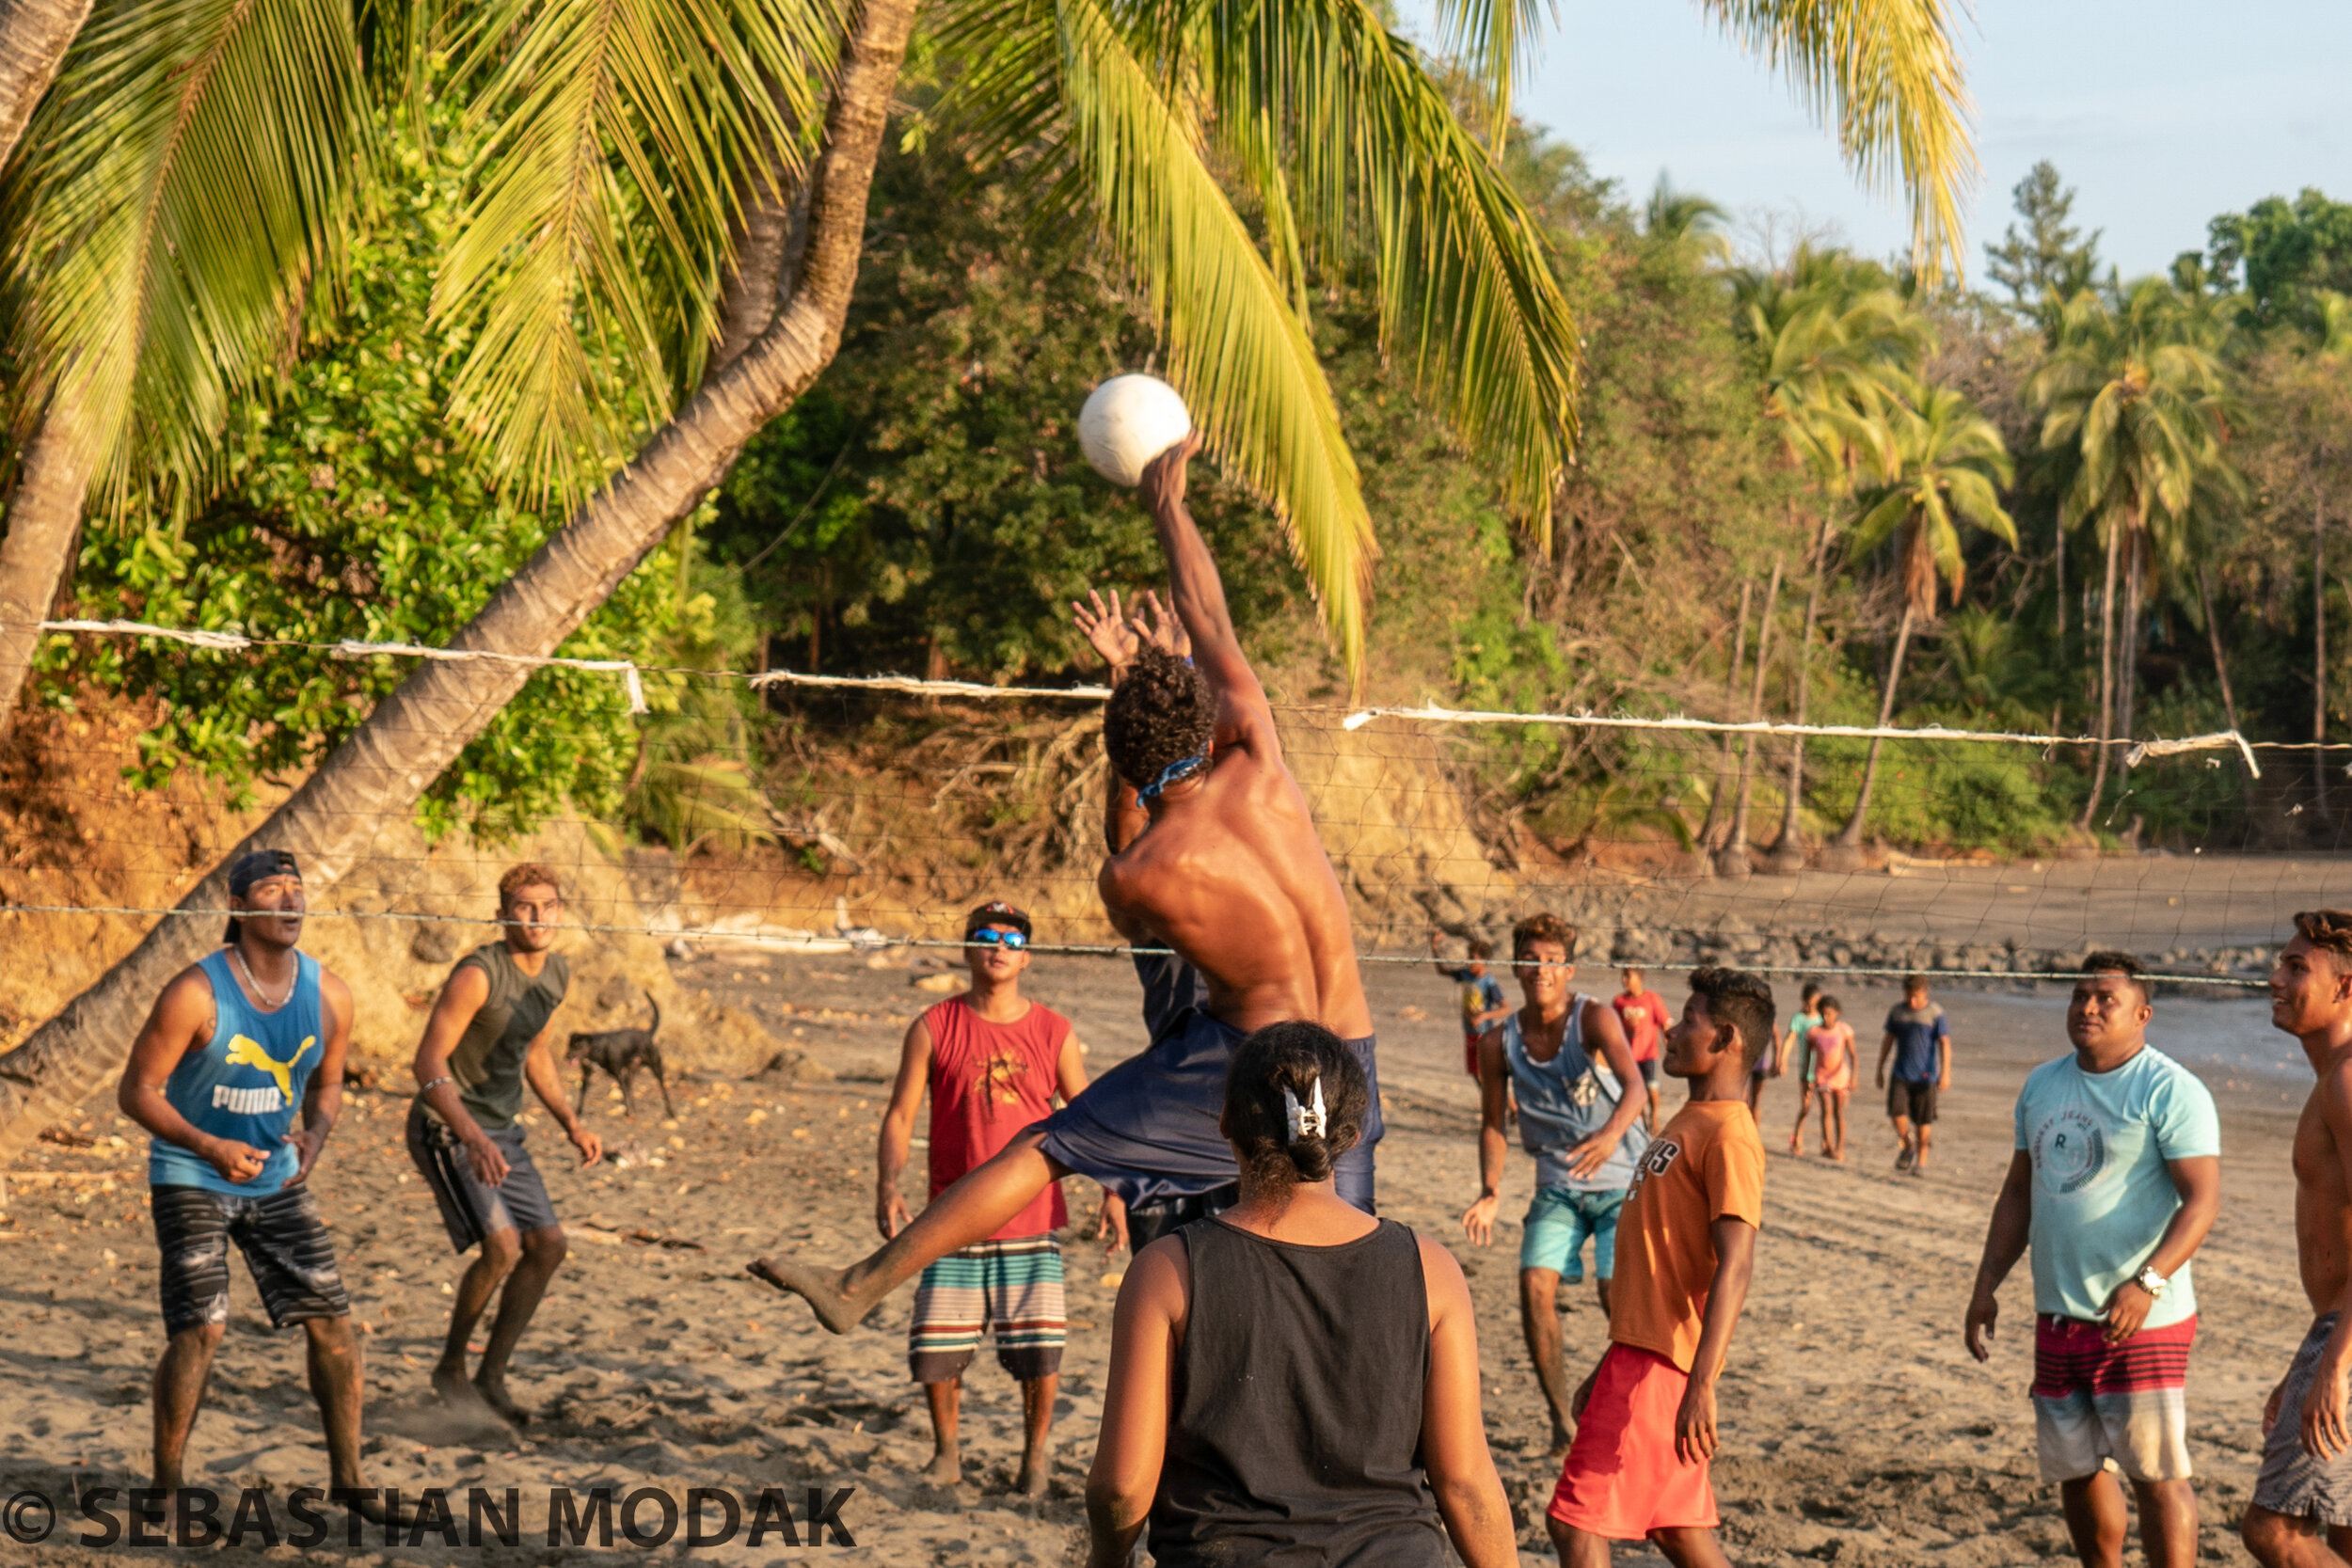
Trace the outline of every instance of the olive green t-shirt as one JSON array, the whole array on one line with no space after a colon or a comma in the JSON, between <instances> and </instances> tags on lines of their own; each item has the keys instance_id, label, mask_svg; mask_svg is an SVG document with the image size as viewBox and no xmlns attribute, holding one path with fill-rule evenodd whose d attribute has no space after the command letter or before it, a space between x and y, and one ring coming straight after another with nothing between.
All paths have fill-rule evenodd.
<instances>
[{"instance_id":1,"label":"olive green t-shirt","mask_svg":"<svg viewBox=\"0 0 2352 1568\"><path fill-rule=\"evenodd\" d=\"M481 970L488 980L488 994L451 1054L450 1069L467 1110L485 1128L510 1126L521 1108L525 1061L529 1048L564 999L568 986L568 964L563 956L551 953L535 977L520 972L503 940L483 945L460 959L452 974L470 965Z\"/></svg>"}]
</instances>

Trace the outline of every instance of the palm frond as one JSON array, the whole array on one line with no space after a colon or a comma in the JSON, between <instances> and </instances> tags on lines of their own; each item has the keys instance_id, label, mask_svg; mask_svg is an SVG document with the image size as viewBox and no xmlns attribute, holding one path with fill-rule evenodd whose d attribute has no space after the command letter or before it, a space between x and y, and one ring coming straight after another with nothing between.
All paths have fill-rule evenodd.
<instances>
[{"instance_id":1,"label":"palm frond","mask_svg":"<svg viewBox=\"0 0 2352 1568\"><path fill-rule=\"evenodd\" d=\"M1485 89L1485 133L1489 146L1500 150L1509 130L1517 81L1534 62L1538 30L1547 17L1556 27L1559 18L1555 0L1438 0L1437 10L1440 52L1466 64Z\"/></svg>"},{"instance_id":2,"label":"palm frond","mask_svg":"<svg viewBox=\"0 0 2352 1568\"><path fill-rule=\"evenodd\" d=\"M1194 123L1170 95L1169 73L1147 64L1099 0L1009 0L962 13L955 32L978 54L952 109L985 157L1027 150L1057 196L1090 213L1144 293L1149 313L1166 336L1168 378L1184 393L1199 429L1229 469L1275 508L1321 610L1327 635L1352 673L1361 671L1364 601L1376 546L1331 391L1295 299L1262 255L1206 161Z\"/></svg>"},{"instance_id":3,"label":"palm frond","mask_svg":"<svg viewBox=\"0 0 2352 1568\"><path fill-rule=\"evenodd\" d=\"M1196 31L1211 133L1220 147L1232 144L1231 128L1247 128L1252 143L1279 148L1309 260L1330 266L1361 255L1372 262L1384 341L1399 349L1445 418L1468 441L1502 464L1514 508L1547 544L1552 488L1573 445L1577 383L1575 325L1525 206L1458 117L1411 42L1389 30L1367 0L1203 0Z\"/></svg>"},{"instance_id":4,"label":"palm frond","mask_svg":"<svg viewBox=\"0 0 2352 1568\"><path fill-rule=\"evenodd\" d=\"M19 425L62 390L99 467L101 498L119 504L151 475L191 491L200 484L230 398L291 355L313 291L336 292L355 195L367 179L373 152L351 9L345 0L102 0L31 128L6 196L5 265L19 298L15 347L28 373L13 392Z\"/></svg>"},{"instance_id":5,"label":"palm frond","mask_svg":"<svg viewBox=\"0 0 2352 1568\"><path fill-rule=\"evenodd\" d=\"M453 388L453 416L483 436L501 473L533 493L575 499L629 443L630 426L661 419L694 376L715 328L716 299L743 197L764 180L804 173L818 88L838 41L838 8L827 0L768 6L716 0L491 0L470 10L457 46L457 77L468 84L481 183L436 285L436 319L472 331Z\"/></svg>"},{"instance_id":6,"label":"palm frond","mask_svg":"<svg viewBox=\"0 0 2352 1568\"><path fill-rule=\"evenodd\" d=\"M1910 209L1913 267L1931 281L1948 265L1954 277L1965 275L1962 203L1979 175L1969 121L1973 112L1953 35L1954 8L1947 0L1701 0L1704 7L1743 48L1787 76L1802 103L1834 133L1847 163L1871 189L1902 193Z\"/></svg>"}]
</instances>

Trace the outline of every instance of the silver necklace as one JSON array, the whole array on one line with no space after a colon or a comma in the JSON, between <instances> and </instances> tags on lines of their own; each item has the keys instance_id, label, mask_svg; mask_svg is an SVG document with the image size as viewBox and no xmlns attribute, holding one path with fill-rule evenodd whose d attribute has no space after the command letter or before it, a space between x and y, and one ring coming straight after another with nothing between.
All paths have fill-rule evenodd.
<instances>
[{"instance_id":1,"label":"silver necklace","mask_svg":"<svg viewBox=\"0 0 2352 1568\"><path fill-rule=\"evenodd\" d=\"M232 958L248 988L271 1009L281 1007L291 999L292 992L298 982L299 970L297 958L295 977L288 982L284 994L274 998L260 983L243 958L240 948L231 945L230 951Z\"/></svg>"}]
</instances>

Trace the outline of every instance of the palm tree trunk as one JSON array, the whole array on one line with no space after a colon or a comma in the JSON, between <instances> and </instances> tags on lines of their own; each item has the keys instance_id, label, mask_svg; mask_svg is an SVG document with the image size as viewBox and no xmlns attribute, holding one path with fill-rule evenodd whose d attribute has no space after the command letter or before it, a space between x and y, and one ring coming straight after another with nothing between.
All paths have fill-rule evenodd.
<instances>
[{"instance_id":1,"label":"palm tree trunk","mask_svg":"<svg viewBox=\"0 0 2352 1568\"><path fill-rule=\"evenodd\" d=\"M1744 738L1735 808L1726 846L1717 862L1718 875L1747 875L1752 790L1757 738L1753 733ZM1782 562L1776 557L1760 622L1752 690L1746 719L1751 723L1761 719L1765 680L1770 659L1770 641L1783 574ZM1726 857L1736 858L1736 863L1726 865Z\"/></svg>"},{"instance_id":2,"label":"palm tree trunk","mask_svg":"<svg viewBox=\"0 0 2352 1568\"><path fill-rule=\"evenodd\" d=\"M0 0L0 165L5 165L21 138L32 114L55 78L71 45L84 24L91 8L91 0Z\"/></svg>"},{"instance_id":3,"label":"palm tree trunk","mask_svg":"<svg viewBox=\"0 0 2352 1568\"><path fill-rule=\"evenodd\" d=\"M2114 638L2115 630L2114 598L2122 532L2122 518L2110 521L2105 587L2101 601L2102 626L2099 736L2090 792L2076 827L2087 832L2096 813L2107 770L2109 743L2113 735L2115 658Z\"/></svg>"},{"instance_id":4,"label":"palm tree trunk","mask_svg":"<svg viewBox=\"0 0 2352 1568\"><path fill-rule=\"evenodd\" d=\"M2147 572L2148 540L2144 530L2136 530L2128 536L2123 587L2123 609L2118 663L2117 736L2127 740L2135 734L2137 716L2137 681L2139 657Z\"/></svg>"},{"instance_id":5,"label":"palm tree trunk","mask_svg":"<svg viewBox=\"0 0 2352 1568\"><path fill-rule=\"evenodd\" d=\"M1873 737L1867 755L1865 770L1853 811L1835 842L1847 848L1857 848L1860 845L1883 746L1883 737ZM1914 603L1906 596L1903 613L1899 625L1877 725L1883 729L1890 723L1910 635L1916 614Z\"/></svg>"},{"instance_id":6,"label":"palm tree trunk","mask_svg":"<svg viewBox=\"0 0 2352 1568\"><path fill-rule=\"evenodd\" d=\"M828 110L824 149L812 174L806 257L790 302L739 358L715 375L499 592L450 646L534 656L554 651L725 473L745 443L810 385L835 353L860 260L868 190L914 9L914 0L864 0L850 22ZM43 1121L76 1103L119 1069L152 998L167 979L215 943L215 911L225 902L225 863L260 845L294 850L321 885L347 873L389 815L406 810L518 689L531 670L501 661L423 661L295 793L149 933L138 948L0 1061L0 1160L30 1140Z\"/></svg>"},{"instance_id":7,"label":"palm tree trunk","mask_svg":"<svg viewBox=\"0 0 2352 1568\"><path fill-rule=\"evenodd\" d=\"M1710 853L1722 847L1728 820L1727 783L1730 777L1731 739L1724 736L1718 745L1708 807L1697 839L1702 851ZM1745 659L1745 645L1752 597L1752 583L1742 581L1732 660L1726 675L1726 712L1735 711L1740 673Z\"/></svg>"},{"instance_id":8,"label":"palm tree trunk","mask_svg":"<svg viewBox=\"0 0 2352 1568\"><path fill-rule=\"evenodd\" d=\"M2065 526L2062 515L2057 521L2055 534L2055 572L2057 616L2056 637L2058 654L2062 664L2064 659L2067 623L2065 560Z\"/></svg>"},{"instance_id":9,"label":"palm tree trunk","mask_svg":"<svg viewBox=\"0 0 2352 1568\"><path fill-rule=\"evenodd\" d=\"M0 543L0 738L8 733L40 641L39 623L50 614L62 582L66 580L94 467L62 392L48 410L24 453L16 487L7 505L7 535Z\"/></svg>"},{"instance_id":10,"label":"palm tree trunk","mask_svg":"<svg viewBox=\"0 0 2352 1568\"><path fill-rule=\"evenodd\" d=\"M2312 536L2314 644L2313 775L2316 811L2323 829L2328 823L2328 811L2326 754L2324 751L2327 730L2327 645L2324 504L2315 500Z\"/></svg>"},{"instance_id":11,"label":"palm tree trunk","mask_svg":"<svg viewBox=\"0 0 2352 1568\"><path fill-rule=\"evenodd\" d=\"M1793 722L1801 728L1806 721L1809 688L1810 655L1819 613L1830 532L1830 519L1826 510L1819 524L1802 639L1796 654L1796 689ZM1803 848L1799 820L1803 794L1804 737L1801 733L1793 736L1782 823L1769 857L1775 870L1789 874L1803 867Z\"/></svg>"},{"instance_id":12,"label":"palm tree trunk","mask_svg":"<svg viewBox=\"0 0 2352 1568\"><path fill-rule=\"evenodd\" d=\"M2220 694L2224 704L2226 720L2231 729L2238 730L2239 723L2228 673L2226 659L2210 593L2208 570L2201 559L2198 565L2198 581L2203 616L2215 662Z\"/></svg>"}]
</instances>

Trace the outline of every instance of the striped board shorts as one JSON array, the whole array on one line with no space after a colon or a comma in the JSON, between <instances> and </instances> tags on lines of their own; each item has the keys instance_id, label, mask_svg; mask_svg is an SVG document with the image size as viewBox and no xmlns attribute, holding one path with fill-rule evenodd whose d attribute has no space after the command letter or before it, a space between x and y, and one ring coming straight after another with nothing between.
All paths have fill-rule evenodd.
<instances>
[{"instance_id":1,"label":"striped board shorts","mask_svg":"<svg viewBox=\"0 0 2352 1568\"><path fill-rule=\"evenodd\" d=\"M927 1384L955 1381L971 1362L984 1333L993 1327L998 1361L1012 1378L1026 1383L1057 1373L1067 1336L1064 1269L1058 1245L1050 1234L983 1242L930 1263L922 1274L914 1298L910 1336L910 1358L914 1381Z\"/></svg>"},{"instance_id":2,"label":"striped board shorts","mask_svg":"<svg viewBox=\"0 0 2352 1568\"><path fill-rule=\"evenodd\" d=\"M2119 1346L2107 1343L2105 1323L2044 1314L2037 1318L2033 1390L2041 1474L2045 1482L2075 1480L2096 1474L2110 1458L2130 1480L2151 1481L2187 1479L2193 1474L2185 1435L2185 1374L2196 1328L2195 1316L2161 1328L2142 1329Z\"/></svg>"},{"instance_id":3,"label":"striped board shorts","mask_svg":"<svg viewBox=\"0 0 2352 1568\"><path fill-rule=\"evenodd\" d=\"M280 1328L307 1320L348 1316L350 1307L328 1235L309 1184L256 1195L229 1195L193 1186L160 1184L151 1187L151 1210L160 1256L159 1289L167 1335L228 1322L230 1283L229 1253L232 1242L241 1250L273 1326Z\"/></svg>"}]
</instances>

